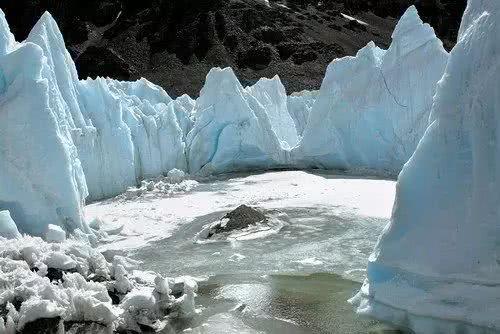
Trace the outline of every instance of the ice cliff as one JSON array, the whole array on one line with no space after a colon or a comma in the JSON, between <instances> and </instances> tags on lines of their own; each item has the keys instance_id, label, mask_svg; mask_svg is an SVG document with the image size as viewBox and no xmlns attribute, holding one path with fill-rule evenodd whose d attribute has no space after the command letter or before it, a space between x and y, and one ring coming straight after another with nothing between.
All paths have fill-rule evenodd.
<instances>
[{"instance_id":1,"label":"ice cliff","mask_svg":"<svg viewBox=\"0 0 500 334\"><path fill-rule=\"evenodd\" d=\"M438 85L430 119L431 123L417 149L400 174L393 216L369 260L366 282L354 300L358 305L358 312L409 327L417 333L499 333L500 329L500 206L499 184L500 174L500 85L500 2L496 0L470 0L464 16L457 45L453 50L444 75Z\"/></svg>"},{"instance_id":2,"label":"ice cliff","mask_svg":"<svg viewBox=\"0 0 500 334\"><path fill-rule=\"evenodd\" d=\"M392 36L393 40L388 50L381 50L372 41L354 57L347 57L335 60L329 65L315 104L312 108L308 122L303 132L302 144L295 151L294 157L307 167L352 169L361 168L398 173L414 151L428 124L428 120L436 85L442 75L448 59L448 55L431 27L421 21L414 6L407 10L398 23Z\"/></svg>"},{"instance_id":3,"label":"ice cliff","mask_svg":"<svg viewBox=\"0 0 500 334\"><path fill-rule=\"evenodd\" d=\"M82 212L83 201L87 194L87 188L84 173L74 144L71 137L71 126L67 106L61 92L55 82L56 78L49 61L41 47L33 43L29 42L19 44L14 41L2 12L0 18L0 123L0 208L9 210L11 215L21 232L41 235L49 224L56 222L71 231L76 228L85 229Z\"/></svg>"},{"instance_id":4,"label":"ice cliff","mask_svg":"<svg viewBox=\"0 0 500 334\"><path fill-rule=\"evenodd\" d=\"M143 178L156 176L173 168L185 168L186 164L184 153L183 130L188 131L192 125L189 116L189 101L184 97L178 101L172 100L164 90L144 79L134 82L120 82L115 80L101 78L78 81L74 64L65 48L63 38L54 19L46 12L32 30L27 40L40 46L48 63L46 76L53 90L60 91L62 104L59 108L59 119L63 120L72 134L72 138L85 173L90 201L120 194Z\"/></svg>"}]
</instances>

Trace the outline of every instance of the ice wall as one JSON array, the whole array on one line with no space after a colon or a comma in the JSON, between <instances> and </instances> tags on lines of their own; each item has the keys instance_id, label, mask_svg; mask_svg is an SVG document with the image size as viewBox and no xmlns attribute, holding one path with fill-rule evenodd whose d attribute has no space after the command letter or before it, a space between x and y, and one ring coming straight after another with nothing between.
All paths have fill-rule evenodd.
<instances>
[{"instance_id":1,"label":"ice wall","mask_svg":"<svg viewBox=\"0 0 500 334\"><path fill-rule=\"evenodd\" d=\"M271 124L271 129L274 133L280 142L281 147L285 149L290 149L296 146L299 140L295 126L295 124L287 108L287 98L286 91L279 77L277 75L271 79L262 78L254 85L246 88L246 89L264 108Z\"/></svg>"},{"instance_id":2,"label":"ice wall","mask_svg":"<svg viewBox=\"0 0 500 334\"><path fill-rule=\"evenodd\" d=\"M0 102L0 210L8 209L21 233L27 233L41 235L48 224L57 224L71 231L76 228L86 230L82 214L83 200L87 193L85 177L72 140L66 105L59 90L52 85L56 78L41 47L30 42L19 44L15 43L2 12L0 19Z\"/></svg>"},{"instance_id":3,"label":"ice wall","mask_svg":"<svg viewBox=\"0 0 500 334\"><path fill-rule=\"evenodd\" d=\"M195 106L196 122L187 139L189 171L193 173L200 171L204 173L225 172L246 169L263 169L289 163L286 149L290 146L285 142L289 138L295 141L296 135L294 126L289 114L287 123L288 128L280 128L277 134L274 129L286 122L276 118L285 111L276 107L268 112L255 96L255 88L244 89L230 68L214 68L209 73ZM274 81L261 81L260 85L269 85L264 89L269 89L269 94L264 92L259 98L265 105L274 99L279 100L285 97L275 95L280 90L275 87L281 84Z\"/></svg>"},{"instance_id":4,"label":"ice wall","mask_svg":"<svg viewBox=\"0 0 500 334\"><path fill-rule=\"evenodd\" d=\"M448 59L448 55L431 27L421 21L414 6L407 10L398 23L392 36L393 40L389 50L383 50L377 47L371 42L357 53L356 57L347 57L335 60L329 65L317 99L311 110L300 147L294 150L294 157L308 167L354 169L361 168L398 173L415 149L428 124L428 119L437 82L442 75Z\"/></svg>"},{"instance_id":5,"label":"ice wall","mask_svg":"<svg viewBox=\"0 0 500 334\"><path fill-rule=\"evenodd\" d=\"M431 123L413 156L400 174L393 217L370 258L366 282L354 301L358 303L358 311L411 328L417 333L500 333L500 212L500 142L500 2L496 0L470 0L463 20L457 45L453 50L444 75L439 83L430 119Z\"/></svg>"},{"instance_id":6,"label":"ice wall","mask_svg":"<svg viewBox=\"0 0 500 334\"><path fill-rule=\"evenodd\" d=\"M287 97L287 109L295 124L296 131L298 136L301 137L308 122L310 112L317 98L319 91L302 91L297 93L293 93Z\"/></svg>"},{"instance_id":7,"label":"ice wall","mask_svg":"<svg viewBox=\"0 0 500 334\"><path fill-rule=\"evenodd\" d=\"M159 175L175 168L185 168L184 142L185 134L182 130L189 131L192 125L188 112L190 100L184 97L178 101L173 101L162 88L144 79L132 82L125 82L102 78L79 81L74 64L65 47L63 38L54 19L46 12L34 27L27 40L41 46L48 65L44 67L51 89L59 95L62 105L57 120L68 128L77 151L70 153L79 157L85 173L89 195L87 200L96 200L119 194L142 179Z\"/></svg>"}]
</instances>

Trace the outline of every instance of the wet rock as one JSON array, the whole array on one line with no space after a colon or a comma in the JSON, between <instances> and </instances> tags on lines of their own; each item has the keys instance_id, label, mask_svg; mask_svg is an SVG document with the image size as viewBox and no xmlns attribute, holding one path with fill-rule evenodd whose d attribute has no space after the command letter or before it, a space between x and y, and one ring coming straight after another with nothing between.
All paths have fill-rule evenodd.
<instances>
[{"instance_id":1,"label":"wet rock","mask_svg":"<svg viewBox=\"0 0 500 334\"><path fill-rule=\"evenodd\" d=\"M104 325L93 322L68 322L64 323L65 334L107 334L112 333L110 329Z\"/></svg>"},{"instance_id":2,"label":"wet rock","mask_svg":"<svg viewBox=\"0 0 500 334\"><path fill-rule=\"evenodd\" d=\"M209 238L216 234L229 232L235 230L240 230L260 222L268 222L267 217L263 214L255 209L245 205L242 205L234 210L228 213L222 218L220 222L212 226L208 234L208 238Z\"/></svg>"},{"instance_id":3,"label":"wet rock","mask_svg":"<svg viewBox=\"0 0 500 334\"><path fill-rule=\"evenodd\" d=\"M63 281L63 275L65 272L68 273L74 273L78 271L75 269L63 270L55 268L51 268L49 267L47 271L47 275L46 276L51 282L54 281Z\"/></svg>"},{"instance_id":4,"label":"wet rock","mask_svg":"<svg viewBox=\"0 0 500 334\"><path fill-rule=\"evenodd\" d=\"M124 295L120 294L114 290L108 290L108 294L110 297L113 305L118 305L120 302L123 296Z\"/></svg>"}]
</instances>

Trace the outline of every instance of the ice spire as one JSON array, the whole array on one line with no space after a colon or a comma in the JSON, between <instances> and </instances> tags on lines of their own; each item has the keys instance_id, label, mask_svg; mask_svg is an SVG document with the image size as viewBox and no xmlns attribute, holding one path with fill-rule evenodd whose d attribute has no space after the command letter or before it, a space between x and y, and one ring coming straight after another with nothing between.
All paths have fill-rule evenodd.
<instances>
[{"instance_id":1,"label":"ice spire","mask_svg":"<svg viewBox=\"0 0 500 334\"><path fill-rule=\"evenodd\" d=\"M0 9L0 56L6 54L10 51L11 51L15 44L16 43L13 35L10 30L8 23L5 16L4 12Z\"/></svg>"},{"instance_id":2,"label":"ice spire","mask_svg":"<svg viewBox=\"0 0 500 334\"><path fill-rule=\"evenodd\" d=\"M75 64L67 50L65 44L63 37L55 20L49 12L45 12L40 18L34 26L27 37L26 41L36 44L42 48L47 62L47 70L52 73L47 74L53 82L50 83L59 89L62 98L69 109L71 118L69 122L73 127L75 126L81 128L86 125L83 117L78 95L78 76Z\"/></svg>"},{"instance_id":3,"label":"ice spire","mask_svg":"<svg viewBox=\"0 0 500 334\"><path fill-rule=\"evenodd\" d=\"M433 28L428 24L422 21L415 6L411 5L405 12L398 22L392 35L392 42L388 52L388 57L393 58L400 57L418 48L431 41L440 45L443 52L445 52L441 42L436 36Z\"/></svg>"}]
</instances>

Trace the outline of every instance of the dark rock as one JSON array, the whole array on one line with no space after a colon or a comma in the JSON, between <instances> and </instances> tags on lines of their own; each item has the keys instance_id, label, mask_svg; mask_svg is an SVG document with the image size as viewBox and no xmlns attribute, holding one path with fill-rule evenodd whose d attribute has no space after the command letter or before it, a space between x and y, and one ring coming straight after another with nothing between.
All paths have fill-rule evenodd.
<instances>
[{"instance_id":1,"label":"dark rock","mask_svg":"<svg viewBox=\"0 0 500 334\"><path fill-rule=\"evenodd\" d=\"M280 57L282 60L286 60L290 58L299 48L299 46L297 43L293 43L287 42L289 43L282 43L277 47L279 52Z\"/></svg>"},{"instance_id":2,"label":"dark rock","mask_svg":"<svg viewBox=\"0 0 500 334\"><path fill-rule=\"evenodd\" d=\"M284 40L285 36L284 34L281 30L273 28L266 26L264 26L254 31L252 34L255 38L260 40L266 43L275 44L277 44Z\"/></svg>"},{"instance_id":3,"label":"dark rock","mask_svg":"<svg viewBox=\"0 0 500 334\"><path fill-rule=\"evenodd\" d=\"M367 31L367 29L366 25L364 25L355 20L349 20L349 22L344 26L348 29L355 31Z\"/></svg>"},{"instance_id":4,"label":"dark rock","mask_svg":"<svg viewBox=\"0 0 500 334\"><path fill-rule=\"evenodd\" d=\"M178 281L180 282L175 282L173 286L169 287L171 288L171 294L176 298L180 298L184 293L184 282L182 281Z\"/></svg>"},{"instance_id":5,"label":"dark rock","mask_svg":"<svg viewBox=\"0 0 500 334\"><path fill-rule=\"evenodd\" d=\"M90 46L75 60L80 77L85 78L89 77L91 78L95 78L99 76L104 77L111 77L120 80L130 80L133 71L127 62L116 52L113 49L105 47Z\"/></svg>"},{"instance_id":6,"label":"dark rock","mask_svg":"<svg viewBox=\"0 0 500 334\"><path fill-rule=\"evenodd\" d=\"M46 276L51 282L54 281L63 281L63 274L66 273L74 273L78 271L75 269L63 270L55 268L48 268L47 274Z\"/></svg>"},{"instance_id":7,"label":"dark rock","mask_svg":"<svg viewBox=\"0 0 500 334\"><path fill-rule=\"evenodd\" d=\"M270 46L266 45L261 45L254 48L252 48L244 52L240 53L239 62L238 62L240 67L247 67L256 70L266 69L273 59L273 51Z\"/></svg>"},{"instance_id":8,"label":"dark rock","mask_svg":"<svg viewBox=\"0 0 500 334\"><path fill-rule=\"evenodd\" d=\"M60 333L59 328L61 324L61 320L60 316L55 318L41 318L36 320L32 322L27 323L21 331L19 331L19 334L56 334Z\"/></svg>"},{"instance_id":9,"label":"dark rock","mask_svg":"<svg viewBox=\"0 0 500 334\"><path fill-rule=\"evenodd\" d=\"M121 294L113 290L108 290L108 293L111 299L113 305L118 305L120 303L121 299Z\"/></svg>"},{"instance_id":10,"label":"dark rock","mask_svg":"<svg viewBox=\"0 0 500 334\"><path fill-rule=\"evenodd\" d=\"M303 51L297 52L292 55L292 59L295 64L300 65L304 63L316 60L318 57L317 53L311 50L307 51Z\"/></svg>"},{"instance_id":11,"label":"dark rock","mask_svg":"<svg viewBox=\"0 0 500 334\"><path fill-rule=\"evenodd\" d=\"M340 25L333 23L332 23L327 26L335 30L340 31L342 30L342 27Z\"/></svg>"},{"instance_id":12,"label":"dark rock","mask_svg":"<svg viewBox=\"0 0 500 334\"><path fill-rule=\"evenodd\" d=\"M89 29L88 24L78 19L76 19L71 27L67 29L65 36L66 42L72 44L79 44L83 43L88 39Z\"/></svg>"},{"instance_id":13,"label":"dark rock","mask_svg":"<svg viewBox=\"0 0 500 334\"><path fill-rule=\"evenodd\" d=\"M409 5L415 4L423 20L431 24L448 50L454 45L461 17L467 0L287 0L286 4L291 10L278 6L281 0L269 0L272 7L267 7L261 1L239 0L143 0L139 1L117 0L59 1L53 0L0 0L0 7L5 13L12 31L19 41L24 40L40 16L47 10L54 16L64 36L66 45L78 68L80 78L107 76L122 80L133 80L144 77L163 87L174 97L186 93L196 97L204 83L208 71L215 66L232 66L241 82L256 82L260 77L279 74L288 92L319 88L327 65L336 57L353 55L371 40L381 47L387 47L391 40L391 33L399 17ZM369 24L368 29L355 23L347 23L340 13L358 17ZM322 50L312 49L312 42L323 42ZM296 54L292 60L301 66L290 66L290 58Z\"/></svg>"},{"instance_id":14,"label":"dark rock","mask_svg":"<svg viewBox=\"0 0 500 334\"><path fill-rule=\"evenodd\" d=\"M267 222L267 217L263 214L255 209L245 205L241 205L234 210L226 214L221 220L228 220L223 224L218 224L211 228L207 238L209 238L216 234L228 232L235 230L240 230L260 222Z\"/></svg>"}]
</instances>

